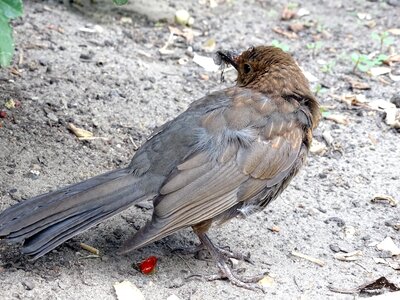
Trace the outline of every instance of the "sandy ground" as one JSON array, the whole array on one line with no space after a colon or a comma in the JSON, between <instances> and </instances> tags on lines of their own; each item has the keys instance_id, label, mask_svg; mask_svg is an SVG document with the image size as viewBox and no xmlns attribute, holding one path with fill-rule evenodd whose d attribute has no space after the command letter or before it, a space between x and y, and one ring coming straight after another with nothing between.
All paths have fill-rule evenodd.
<instances>
[{"instance_id":1,"label":"sandy ground","mask_svg":"<svg viewBox=\"0 0 400 300\"><path fill-rule=\"evenodd\" d=\"M217 7L210 7L209 1L132 1L127 7L115 8L106 0L79 10L71 9L55 1L25 1L25 17L14 22L16 51L13 68L0 70L0 107L8 116L0 121L0 209L41 193L127 164L135 151L151 131L184 110L190 102L210 91L234 84L234 72L226 72L226 83L220 83L220 72L209 72L192 62L193 53L212 57L202 46L210 39L216 39L216 49L245 49L251 45L270 44L274 39L286 45L302 67L319 79L311 84L329 114L344 116L348 123L342 124L323 119L314 137L326 147L326 152L310 155L308 164L281 197L264 211L245 220L234 220L222 228L216 228L210 233L214 241L238 251L250 252L255 265L239 262L235 269L244 269L246 275L268 272L272 282L264 294L240 289L225 281L208 282L201 276L218 272L212 261L174 253L170 249L194 245L198 241L190 231L186 230L122 257L114 253L122 242L150 217L150 206L135 207L72 239L37 261L32 262L20 254L17 247L0 241L0 299L117 299L112 284L125 280L133 282L148 299L166 299L173 294L183 299L352 299L360 295L333 292L331 288L350 290L382 276L400 286L399 257L391 257L391 252L378 250L376 244L389 236L399 247L400 206L392 206L386 202L374 203L370 201L376 194L386 194L400 201L400 134L385 124L384 113L354 106L350 107L337 99L344 94L363 94L368 101L382 99L388 101L400 93L400 84L388 76L370 77L363 72L352 73L351 53L379 51L379 42L371 38L371 33L400 27L400 9L398 1L309 1L301 6L310 14L287 21L279 20L285 1L216 1ZM163 55L159 50L167 43L170 33L167 23L153 21L166 16L170 17L180 7L189 10L195 20L193 42L181 37L173 37ZM131 265L151 255L159 257L157 272L151 276L140 275ZM105 139L79 141L66 127L71 122ZM300 21L308 25L291 40L272 29L287 30L287 26ZM78 247L81 241L100 249L101 258L87 258L88 253ZM324 266L291 255L292 250L323 260ZM399 53L400 37L393 35L394 40L391 46L384 45L383 52ZM334 255L362 251L355 261L340 261ZM351 79L369 84L370 90L350 90ZM7 109L4 104L10 99L16 100L17 108ZM309 43L321 42L313 52ZM400 67L392 65L394 75Z\"/></svg>"}]
</instances>

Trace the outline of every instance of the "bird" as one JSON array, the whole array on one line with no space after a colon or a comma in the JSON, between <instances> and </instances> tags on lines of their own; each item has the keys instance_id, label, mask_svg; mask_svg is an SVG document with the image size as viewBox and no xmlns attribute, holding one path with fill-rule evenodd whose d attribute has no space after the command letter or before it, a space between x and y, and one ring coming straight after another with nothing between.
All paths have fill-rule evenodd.
<instances>
[{"instance_id":1,"label":"bird","mask_svg":"<svg viewBox=\"0 0 400 300\"><path fill-rule=\"evenodd\" d=\"M251 47L241 53L227 50L216 51L215 63L226 66L231 65L237 72L236 85L210 93L191 103L187 110L154 131L148 139L136 152L129 165L63 188L22 201L4 210L0 215L0 237L15 243L23 243L21 252L37 259L71 238L122 211L135 203L145 200L153 200L153 211L151 219L122 245L119 253L124 254L152 243L190 226L201 242L201 246L208 250L216 263L221 277L240 287L254 289L258 283L238 277L227 263L228 252L213 244L207 234L212 225L220 225L236 217L245 217L262 210L283 191L305 163L312 140L312 134L320 119L319 103L311 91L308 81L291 55L274 46L259 45Z\"/></svg>"}]
</instances>

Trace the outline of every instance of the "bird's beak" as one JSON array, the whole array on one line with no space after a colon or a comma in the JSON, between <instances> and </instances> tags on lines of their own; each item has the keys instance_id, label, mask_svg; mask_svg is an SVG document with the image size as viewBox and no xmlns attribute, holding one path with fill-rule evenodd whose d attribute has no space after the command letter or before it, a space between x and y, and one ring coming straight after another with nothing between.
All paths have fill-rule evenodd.
<instances>
[{"instance_id":1,"label":"bird's beak","mask_svg":"<svg viewBox=\"0 0 400 300\"><path fill-rule=\"evenodd\" d=\"M239 55L237 52L225 50L220 50L216 52L216 58L215 60L217 64L221 64L222 62L226 64L232 65L237 71L238 69L238 61Z\"/></svg>"}]
</instances>

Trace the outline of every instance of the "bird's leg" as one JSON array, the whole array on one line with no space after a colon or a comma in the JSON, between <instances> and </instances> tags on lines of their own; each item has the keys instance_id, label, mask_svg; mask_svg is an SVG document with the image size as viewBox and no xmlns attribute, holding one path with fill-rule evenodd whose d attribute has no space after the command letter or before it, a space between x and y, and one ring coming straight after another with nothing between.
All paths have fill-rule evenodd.
<instances>
[{"instance_id":1,"label":"bird's leg","mask_svg":"<svg viewBox=\"0 0 400 300\"><path fill-rule=\"evenodd\" d=\"M208 278L208 280L227 279L233 284L237 286L252 290L262 290L261 286L255 283L262 279L265 274L249 278L240 278L232 272L231 268L228 265L225 260L225 253L215 246L209 238L204 232L195 231L199 238L201 242L207 249L210 253L213 258L216 262L221 274L212 276Z\"/></svg>"},{"instance_id":2,"label":"bird's leg","mask_svg":"<svg viewBox=\"0 0 400 300\"><path fill-rule=\"evenodd\" d=\"M231 251L230 247L228 246L225 247L215 246L221 254L222 254L227 258L231 258L247 262L247 263L254 264L250 257L250 253L249 252L245 255L239 252L237 252ZM198 254L199 252L204 250L208 250L204 244L200 242L200 244L194 246L182 248L179 248L173 249L173 252L178 251L182 254L186 255L193 254Z\"/></svg>"}]
</instances>

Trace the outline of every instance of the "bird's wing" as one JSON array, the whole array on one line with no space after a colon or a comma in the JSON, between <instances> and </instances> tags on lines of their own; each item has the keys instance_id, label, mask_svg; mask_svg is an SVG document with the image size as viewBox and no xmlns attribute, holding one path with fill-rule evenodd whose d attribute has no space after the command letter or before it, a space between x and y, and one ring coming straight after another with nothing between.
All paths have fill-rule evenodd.
<instances>
[{"instance_id":1,"label":"bird's wing","mask_svg":"<svg viewBox=\"0 0 400 300\"><path fill-rule=\"evenodd\" d=\"M122 251L124 253L166 236L181 228L198 224L204 221L212 219L235 206L241 201L248 201L265 189L278 184L287 176L299 155L303 138L303 132L301 126L297 121L296 108L291 106L283 107L266 98L254 97L246 91L232 96L232 105L211 110L202 116L197 134L197 151L185 159L167 178L160 191L160 195L154 202L154 208L153 219L130 240L126 243Z\"/></svg>"}]
</instances>

